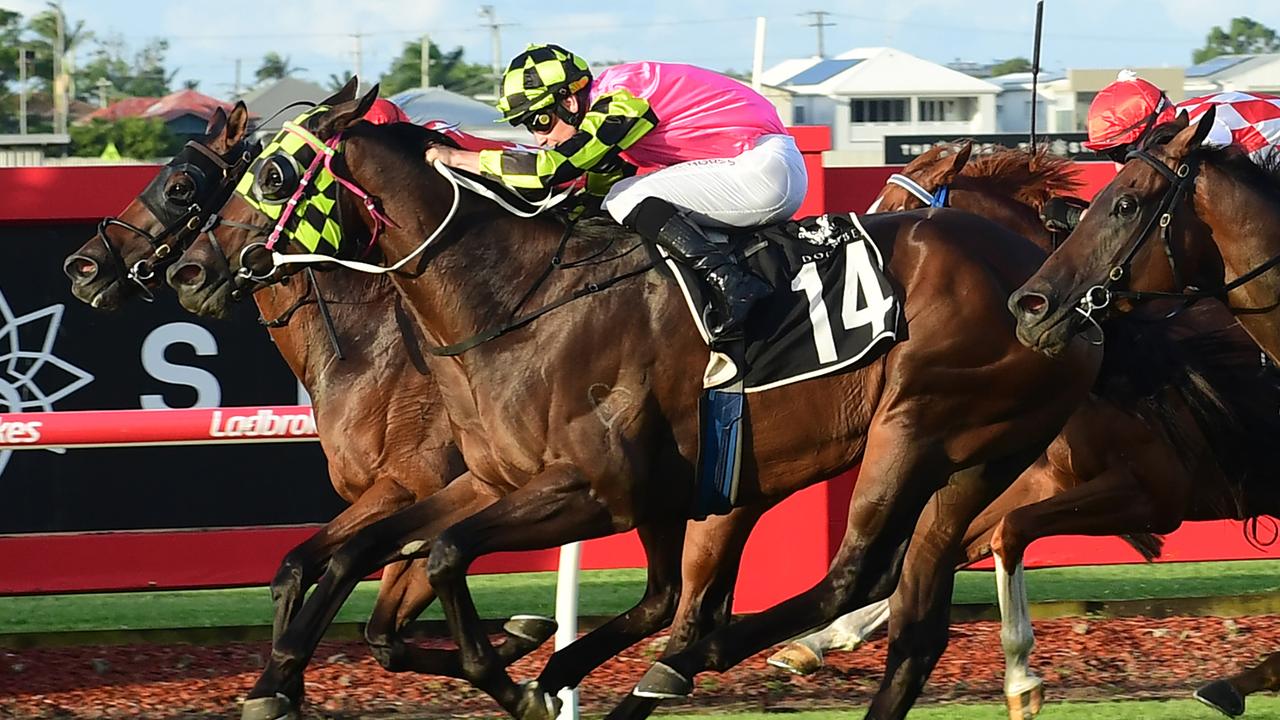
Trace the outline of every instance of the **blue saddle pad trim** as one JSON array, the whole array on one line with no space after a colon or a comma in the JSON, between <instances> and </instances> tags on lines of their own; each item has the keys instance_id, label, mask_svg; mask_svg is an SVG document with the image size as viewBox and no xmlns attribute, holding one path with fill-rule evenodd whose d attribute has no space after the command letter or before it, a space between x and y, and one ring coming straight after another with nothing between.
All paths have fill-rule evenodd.
<instances>
[{"instance_id":1,"label":"blue saddle pad trim","mask_svg":"<svg viewBox=\"0 0 1280 720\"><path fill-rule=\"evenodd\" d=\"M694 518L701 519L714 514L726 514L735 507L741 458L741 445L745 434L744 395L740 381L726 389L711 389L704 391L699 403L700 441L697 484L693 512Z\"/></svg>"}]
</instances>

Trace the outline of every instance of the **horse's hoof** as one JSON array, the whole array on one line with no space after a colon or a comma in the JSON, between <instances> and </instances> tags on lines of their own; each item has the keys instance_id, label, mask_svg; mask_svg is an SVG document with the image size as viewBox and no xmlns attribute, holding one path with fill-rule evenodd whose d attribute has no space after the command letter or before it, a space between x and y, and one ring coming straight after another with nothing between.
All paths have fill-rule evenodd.
<instances>
[{"instance_id":1,"label":"horse's hoof","mask_svg":"<svg viewBox=\"0 0 1280 720\"><path fill-rule=\"evenodd\" d=\"M1202 703L1230 717L1237 717L1243 714L1245 710L1245 699L1234 687L1224 680L1215 680L1200 687L1194 692L1193 697Z\"/></svg>"},{"instance_id":2,"label":"horse's hoof","mask_svg":"<svg viewBox=\"0 0 1280 720\"><path fill-rule=\"evenodd\" d=\"M292 701L283 694L278 693L272 697L256 698L247 699L242 707L241 720L299 720L300 714Z\"/></svg>"},{"instance_id":3,"label":"horse's hoof","mask_svg":"<svg viewBox=\"0 0 1280 720\"><path fill-rule=\"evenodd\" d=\"M537 680L533 680L522 684L522 696L518 708L518 717L522 720L554 720L558 717L563 703L559 698L543 689Z\"/></svg>"},{"instance_id":4,"label":"horse's hoof","mask_svg":"<svg viewBox=\"0 0 1280 720\"><path fill-rule=\"evenodd\" d=\"M808 675L822 668L824 664L823 658L810 648L802 643L795 642L789 644L782 649L776 652L767 659L767 664L801 676Z\"/></svg>"},{"instance_id":5,"label":"horse's hoof","mask_svg":"<svg viewBox=\"0 0 1280 720\"><path fill-rule=\"evenodd\" d=\"M503 624L503 630L508 634L534 644L535 647L539 646L554 635L558 626L555 620L543 616L531 615L515 615Z\"/></svg>"},{"instance_id":6,"label":"horse's hoof","mask_svg":"<svg viewBox=\"0 0 1280 720\"><path fill-rule=\"evenodd\" d=\"M1034 684L1012 694L1006 694L1006 703L1010 720L1032 720L1042 711L1044 697L1043 682L1038 678L1034 678Z\"/></svg>"},{"instance_id":7,"label":"horse's hoof","mask_svg":"<svg viewBox=\"0 0 1280 720\"><path fill-rule=\"evenodd\" d=\"M651 666L632 692L636 696L645 698L666 699L685 697L691 694L693 689L691 680L686 678L675 670L660 661Z\"/></svg>"}]
</instances>

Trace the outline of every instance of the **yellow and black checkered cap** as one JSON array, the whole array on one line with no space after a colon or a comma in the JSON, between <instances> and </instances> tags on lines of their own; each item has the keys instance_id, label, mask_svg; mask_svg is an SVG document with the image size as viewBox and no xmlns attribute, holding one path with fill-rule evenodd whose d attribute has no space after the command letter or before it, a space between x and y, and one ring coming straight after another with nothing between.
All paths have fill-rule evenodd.
<instances>
[{"instance_id":1,"label":"yellow and black checkered cap","mask_svg":"<svg viewBox=\"0 0 1280 720\"><path fill-rule=\"evenodd\" d=\"M501 96L496 106L503 115L501 119L515 124L528 114L551 105L559 99L579 91L589 84L592 76L585 60L556 45L548 44L532 44L512 60L503 77Z\"/></svg>"},{"instance_id":2,"label":"yellow and black checkered cap","mask_svg":"<svg viewBox=\"0 0 1280 720\"><path fill-rule=\"evenodd\" d=\"M295 240L309 251L315 252L323 241L336 251L340 248L342 234L337 215L338 193L339 185L333 175L321 164L294 210L284 229L290 239ZM266 145L237 185L236 192L250 205L274 221L279 221L285 208L285 202L269 202L259 197L254 188L258 172L267 160L278 154L289 155L304 171L315 160L318 150L297 132L307 133L303 129L307 120L328 111L330 107L321 105L303 113L287 124L295 126L294 131L282 130Z\"/></svg>"}]
</instances>

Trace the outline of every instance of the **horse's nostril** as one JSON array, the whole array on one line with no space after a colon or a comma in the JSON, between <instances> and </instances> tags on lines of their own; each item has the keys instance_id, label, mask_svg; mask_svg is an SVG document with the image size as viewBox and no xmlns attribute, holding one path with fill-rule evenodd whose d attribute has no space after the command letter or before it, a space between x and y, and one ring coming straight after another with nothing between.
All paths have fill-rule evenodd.
<instances>
[{"instance_id":1,"label":"horse's nostril","mask_svg":"<svg viewBox=\"0 0 1280 720\"><path fill-rule=\"evenodd\" d=\"M79 282L86 282L92 279L97 274L98 266L96 262L89 258L77 255L68 258L64 264L64 272L71 280Z\"/></svg>"},{"instance_id":2,"label":"horse's nostril","mask_svg":"<svg viewBox=\"0 0 1280 720\"><path fill-rule=\"evenodd\" d=\"M187 263L173 269L170 274L170 280L172 284L193 287L199 286L203 280L204 273L203 269L200 265L193 263Z\"/></svg>"},{"instance_id":3,"label":"horse's nostril","mask_svg":"<svg viewBox=\"0 0 1280 720\"><path fill-rule=\"evenodd\" d=\"M1044 314L1048 308L1048 298L1038 293L1031 292L1027 292L1016 300L1016 304L1019 309L1028 315L1037 316Z\"/></svg>"}]
</instances>

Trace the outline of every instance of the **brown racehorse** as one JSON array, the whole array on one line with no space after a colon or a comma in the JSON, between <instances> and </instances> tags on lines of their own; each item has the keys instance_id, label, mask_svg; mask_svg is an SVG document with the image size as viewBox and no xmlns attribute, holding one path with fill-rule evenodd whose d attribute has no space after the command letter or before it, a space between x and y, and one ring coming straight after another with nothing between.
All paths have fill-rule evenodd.
<instances>
[{"instance_id":1,"label":"brown racehorse","mask_svg":"<svg viewBox=\"0 0 1280 720\"><path fill-rule=\"evenodd\" d=\"M296 613L308 588L320 577L334 550L365 525L433 494L464 470L438 390L421 357L420 339L398 305L395 291L385 279L320 272L255 294L262 317L280 321L269 328L274 343L312 398L318 433L333 487L351 506L286 555L270 586L275 608L273 635L278 636ZM114 309L127 299L152 289L151 277L176 257L210 216L225 201L259 149L256 145L246 159L248 110L239 102L228 116L217 109L202 143L189 143L118 217L103 222L97 235L66 260L65 267L76 297L100 309ZM394 563L385 569L366 635L376 658L390 671L437 672L440 654L404 644L403 628L434 599L423 560ZM518 634L506 650L514 655L533 649L554 631L550 621L526 617L507 626ZM323 318L314 309L316 295L326 296L343 359L336 359Z\"/></svg>"},{"instance_id":2,"label":"brown racehorse","mask_svg":"<svg viewBox=\"0 0 1280 720\"><path fill-rule=\"evenodd\" d=\"M1210 351L1208 358L1190 357L1186 371L1164 359L1160 364L1176 392L1134 394L1133 384L1113 369L1096 390L1096 396L1078 408L1044 456L969 528L970 556L990 551L985 545L996 523L1001 522L995 544L1002 546L1004 567L1015 567L1025 547L1036 538L1060 534L1099 534L1173 529L1184 519L1240 518L1270 513L1277 501L1266 483L1265 468L1278 459L1247 450L1254 462L1241 466L1231 461L1243 451L1223 435L1222 427L1245 425L1247 437L1264 437L1280 430L1273 407L1280 402L1273 377L1258 374L1256 344L1234 322L1227 308L1215 301L1203 301L1193 312L1183 313L1162 324L1128 323L1109 336L1108 355L1137 361L1157 353L1139 348L1141 343L1161 343L1160 333L1175 341L1170 352L1185 355L1202 346ZM1031 220L1049 195L1072 191L1069 162L1039 154L1033 158L1021 151L1002 151L965 162L967 147L956 149L939 148L913 162L902 172L928 192L947 185L951 205L988 216ZM1008 647L1021 633L1007 626L1004 637L1014 679L1033 679L1026 664L1032 638L1024 637L1025 647ZM906 208L921 202L896 185L889 185L877 200L878 208ZM1009 692L1013 717L1026 717L1037 702L1015 704L1018 693ZM1048 250L1053 238L1036 223L1027 235ZM1155 371L1144 360L1129 371L1138 377ZM1198 390L1204 377L1215 391L1207 396ZM1054 500L1022 508L1052 495Z\"/></svg>"},{"instance_id":3,"label":"brown racehorse","mask_svg":"<svg viewBox=\"0 0 1280 720\"><path fill-rule=\"evenodd\" d=\"M1018 335L1025 344L1050 354L1060 351L1069 336L1081 331L1099 311L1129 310L1145 299L1167 293L1224 298L1241 325L1273 360L1280 358L1280 274L1275 267L1280 254L1280 185L1273 173L1258 167L1236 148L1210 148L1202 145L1214 119L1212 108L1193 126L1185 115L1155 130L1141 152L1132 154L1114 180L1099 193L1077 229L1048 262L1011 297L1010 309L1018 320ZM1244 712L1244 696L1260 690L1280 690L1280 653L1275 653L1258 666L1230 678L1209 683L1197 690L1196 697L1231 716Z\"/></svg>"},{"instance_id":4,"label":"brown racehorse","mask_svg":"<svg viewBox=\"0 0 1280 720\"><path fill-rule=\"evenodd\" d=\"M1041 452L1089 386L1098 364L1098 350L1082 342L1055 359L1033 353L1016 343L1003 300L1044 258L1033 245L975 216L947 211L877 216L866 224L886 253L888 274L900 285L910 337L860 369L748 396L755 430L745 456L739 503L759 507L862 462L845 539L828 576L811 590L769 611L718 630L652 668L636 692L656 698L687 694L697 671L728 668L760 649L890 593L902 564L938 569L913 578L912 604L901 609L885 684L869 712L872 717L903 717L946 644L946 625L955 559L963 531L978 512ZM432 498L361 532L339 554L283 638L250 698L278 699L313 650L318 631L294 625L324 626L347 590L336 579L393 560L429 553L429 572L461 652L463 673L515 715L535 708L508 675L485 636L464 581L472 559L491 552L549 547L638 527L651 533L683 524L691 509L698 398L707 351L670 279L652 273L609 285L595 265L550 273L529 300L534 306L558 301L585 287L601 290L459 356L431 360L470 471ZM341 104L309 121L316 138L342 142L334 169L376 199L394 224L382 229L377 244L385 263L410 262L393 280L426 335L441 346L459 342L502 323L555 252L564 228L555 220L516 220L480 197L455 197L446 177L421 162L423 151L442 137L411 125L372 126L358 121L377 88L359 102ZM221 213L238 224L217 236L222 252L234 259L271 229L242 201L234 197ZM516 488L462 521L446 509L496 483ZM932 507L946 509L907 547L916 519L936 492ZM628 257L611 265L615 278L640 269L644 260ZM715 523L692 524L689 548ZM598 252L611 240L586 238L584 253ZM624 703L623 710L641 715L648 707ZM413 254L439 230L439 237L415 259ZM457 201L453 223L439 227ZM180 281L184 271L179 264L169 274ZM258 177L279 186L281 177Z\"/></svg>"}]
</instances>

